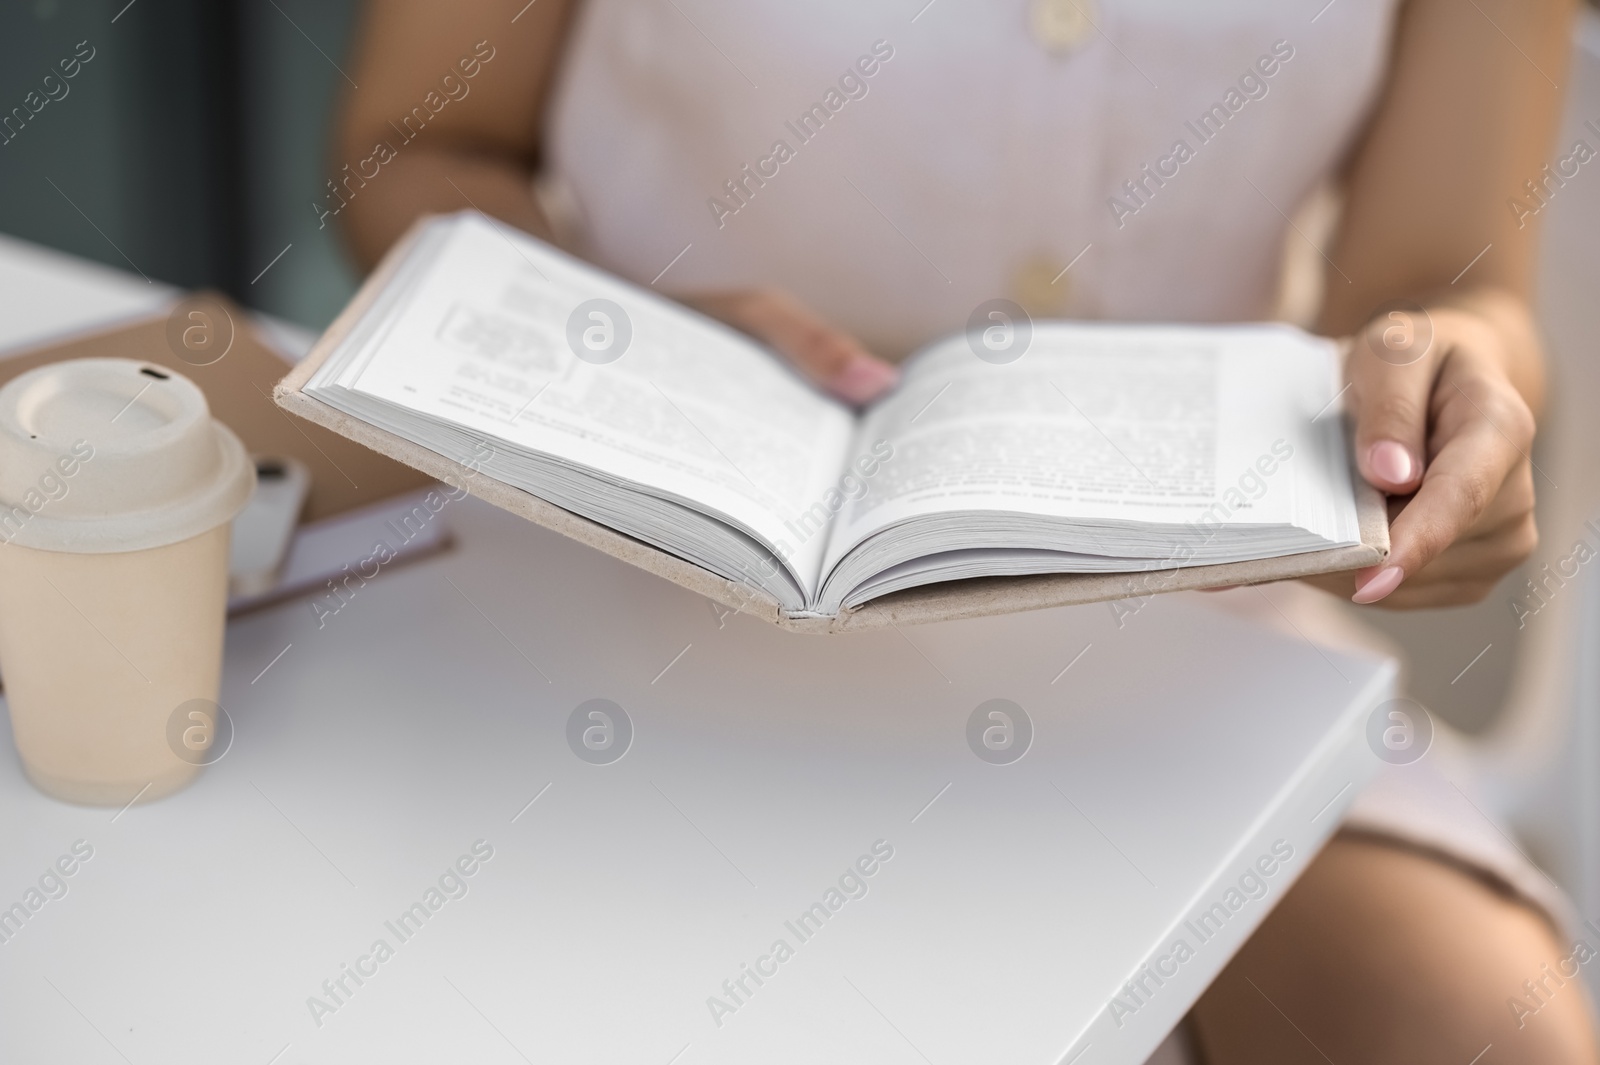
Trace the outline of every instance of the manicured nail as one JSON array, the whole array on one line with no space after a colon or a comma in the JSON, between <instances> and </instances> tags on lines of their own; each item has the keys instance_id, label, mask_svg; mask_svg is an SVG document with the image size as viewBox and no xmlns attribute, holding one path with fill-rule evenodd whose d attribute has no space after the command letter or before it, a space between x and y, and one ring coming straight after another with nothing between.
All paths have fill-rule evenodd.
<instances>
[{"instance_id":1,"label":"manicured nail","mask_svg":"<svg viewBox=\"0 0 1600 1065\"><path fill-rule=\"evenodd\" d=\"M1408 449L1396 441L1384 440L1376 443L1369 449L1368 464L1374 474L1390 484L1399 485L1409 483L1415 473L1415 463Z\"/></svg>"},{"instance_id":2,"label":"manicured nail","mask_svg":"<svg viewBox=\"0 0 1600 1065\"><path fill-rule=\"evenodd\" d=\"M1403 568L1396 566L1386 566L1381 569L1363 585L1359 586L1352 598L1353 603L1364 605L1374 603L1390 595L1400 584L1404 578Z\"/></svg>"},{"instance_id":3,"label":"manicured nail","mask_svg":"<svg viewBox=\"0 0 1600 1065\"><path fill-rule=\"evenodd\" d=\"M867 357L857 357L852 359L826 383L829 390L852 404L861 405L868 403L882 395L898 382L900 374L897 367L878 359Z\"/></svg>"}]
</instances>

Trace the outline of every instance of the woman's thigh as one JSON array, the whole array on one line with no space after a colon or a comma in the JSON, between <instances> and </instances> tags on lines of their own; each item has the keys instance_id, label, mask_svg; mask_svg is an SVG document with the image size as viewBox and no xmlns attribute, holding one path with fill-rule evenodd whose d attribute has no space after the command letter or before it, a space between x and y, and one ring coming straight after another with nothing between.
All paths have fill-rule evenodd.
<instances>
[{"instance_id":1,"label":"woman's thigh","mask_svg":"<svg viewBox=\"0 0 1600 1065\"><path fill-rule=\"evenodd\" d=\"M1381 840L1341 834L1328 846L1196 1005L1190 1020L1207 1065L1396 1065L1594 1064L1598 1058L1581 975L1563 981L1558 964L1572 956L1539 914L1460 868ZM1537 998L1523 984L1532 980Z\"/></svg>"}]
</instances>

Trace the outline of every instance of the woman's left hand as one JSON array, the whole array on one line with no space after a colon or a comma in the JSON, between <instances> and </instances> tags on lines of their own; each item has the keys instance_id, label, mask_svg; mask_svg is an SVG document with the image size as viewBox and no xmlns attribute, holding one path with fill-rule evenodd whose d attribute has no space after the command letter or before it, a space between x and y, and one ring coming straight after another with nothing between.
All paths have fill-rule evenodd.
<instances>
[{"instance_id":1,"label":"woman's left hand","mask_svg":"<svg viewBox=\"0 0 1600 1065\"><path fill-rule=\"evenodd\" d=\"M1347 367L1349 408L1355 416L1355 448L1360 472L1370 484L1389 495L1391 550L1383 565L1311 580L1324 589L1352 595L1353 602L1405 609L1459 605L1481 601L1502 577L1529 556L1537 542L1531 446L1535 431L1535 417L1514 381L1518 358L1525 356L1489 316L1456 306L1436 306L1425 312L1399 311L1375 320L1354 340Z\"/></svg>"}]
</instances>

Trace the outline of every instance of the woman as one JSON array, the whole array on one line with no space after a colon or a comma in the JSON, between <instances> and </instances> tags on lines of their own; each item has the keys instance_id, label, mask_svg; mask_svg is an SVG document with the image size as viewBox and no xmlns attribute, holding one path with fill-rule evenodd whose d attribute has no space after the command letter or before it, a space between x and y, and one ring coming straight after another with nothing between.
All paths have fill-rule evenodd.
<instances>
[{"instance_id":1,"label":"woman","mask_svg":"<svg viewBox=\"0 0 1600 1065\"><path fill-rule=\"evenodd\" d=\"M337 160L362 158L388 143L380 175L348 191L339 217L358 261L369 267L420 213L475 207L696 305L767 342L840 397L862 403L894 384L893 358L963 324L978 304L1000 295L1039 316L1244 321L1273 313L1285 245L1308 237L1290 218L1322 185L1337 184L1343 206L1325 254L1318 332L1369 337L1350 358L1348 395L1361 474L1392 497L1392 552L1384 566L1318 582L1363 604L1418 608L1477 602L1535 546L1530 446L1542 390L1541 351L1527 305L1536 231L1526 204L1550 152L1572 16L1572 0L1051 0L770 3L728 0L389 0L366 11L338 133ZM1525 980L1572 953L1532 895L1510 887L1528 876L1416 833L1369 830L1336 837L1193 1011L1189 1027L1206 1062L1595 1062L1595 1042L1582 994L1553 995L1532 1020L1507 1008Z\"/></svg>"}]
</instances>

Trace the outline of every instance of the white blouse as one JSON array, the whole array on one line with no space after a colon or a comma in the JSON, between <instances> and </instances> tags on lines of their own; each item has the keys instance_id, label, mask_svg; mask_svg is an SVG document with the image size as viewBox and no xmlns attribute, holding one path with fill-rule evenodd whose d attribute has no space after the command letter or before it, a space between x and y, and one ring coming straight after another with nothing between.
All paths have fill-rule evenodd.
<instances>
[{"instance_id":1,"label":"white blouse","mask_svg":"<svg viewBox=\"0 0 1600 1065\"><path fill-rule=\"evenodd\" d=\"M1376 96L1385 70L1396 0L813 0L585 0L552 105L548 169L574 210L573 242L580 253L620 274L670 293L760 285L784 287L879 351L893 356L962 326L976 305L998 296L1015 300L1035 315L1121 319L1242 320L1267 316L1274 301L1290 215L1345 156Z\"/></svg>"}]
</instances>

